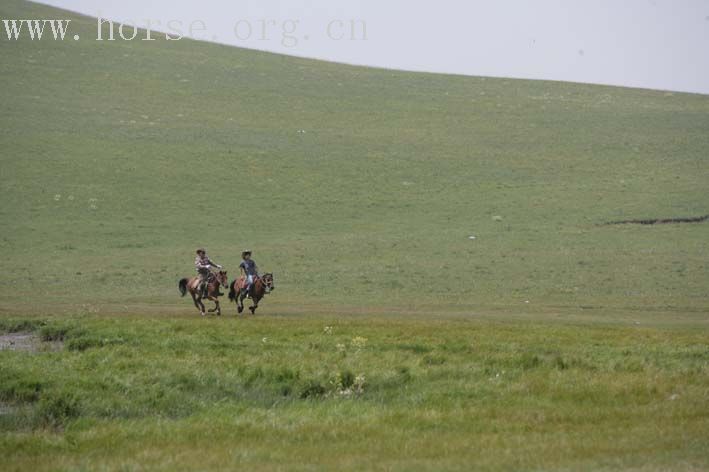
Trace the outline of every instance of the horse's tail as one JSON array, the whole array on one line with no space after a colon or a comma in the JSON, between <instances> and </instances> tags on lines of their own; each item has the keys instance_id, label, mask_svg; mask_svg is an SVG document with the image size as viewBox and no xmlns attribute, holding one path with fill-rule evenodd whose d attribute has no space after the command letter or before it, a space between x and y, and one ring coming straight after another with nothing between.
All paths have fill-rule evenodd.
<instances>
[{"instance_id":1,"label":"horse's tail","mask_svg":"<svg viewBox=\"0 0 709 472\"><path fill-rule=\"evenodd\" d=\"M235 301L236 299L236 291L235 287L237 280L235 280L231 282L230 287L230 291L228 295L230 301Z\"/></svg>"},{"instance_id":2,"label":"horse's tail","mask_svg":"<svg viewBox=\"0 0 709 472\"><path fill-rule=\"evenodd\" d=\"M188 278L184 278L179 281L178 286L181 295L183 298L186 294L187 290L187 286L189 282Z\"/></svg>"}]
</instances>

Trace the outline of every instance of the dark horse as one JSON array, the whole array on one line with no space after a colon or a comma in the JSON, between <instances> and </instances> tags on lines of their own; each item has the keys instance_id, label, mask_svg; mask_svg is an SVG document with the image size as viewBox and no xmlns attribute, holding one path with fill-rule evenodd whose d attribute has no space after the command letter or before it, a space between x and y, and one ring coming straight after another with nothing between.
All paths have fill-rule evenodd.
<instances>
[{"instance_id":1,"label":"dark horse","mask_svg":"<svg viewBox=\"0 0 709 472\"><path fill-rule=\"evenodd\" d=\"M210 313L216 312L217 315L221 315L220 305L218 299L220 286L227 288L228 280L226 271L220 271L217 273L211 273L207 283L207 298L215 303L215 308L209 310ZM189 291L197 308L202 316L206 315L205 310L205 306L202 301L203 295L202 291L199 289L200 281L199 277L184 278L179 281L178 287L182 297Z\"/></svg>"},{"instance_id":2,"label":"dark horse","mask_svg":"<svg viewBox=\"0 0 709 472\"><path fill-rule=\"evenodd\" d=\"M267 273L262 276L255 276L251 289L251 296L253 304L249 309L254 315L260 301L266 294L275 289L274 281L274 277L272 273ZM237 309L238 313L242 313L244 308L243 302L247 295L246 288L246 278L243 276L232 282L230 286L229 299L237 303Z\"/></svg>"}]
</instances>

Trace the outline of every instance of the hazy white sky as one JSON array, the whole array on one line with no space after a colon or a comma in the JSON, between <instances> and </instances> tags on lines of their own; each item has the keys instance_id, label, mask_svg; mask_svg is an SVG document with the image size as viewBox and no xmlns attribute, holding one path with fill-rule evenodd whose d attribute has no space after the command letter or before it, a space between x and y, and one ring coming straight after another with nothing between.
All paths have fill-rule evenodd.
<instances>
[{"instance_id":1,"label":"hazy white sky","mask_svg":"<svg viewBox=\"0 0 709 472\"><path fill-rule=\"evenodd\" d=\"M168 22L185 34L193 24L193 35L201 39L294 55L389 68L480 75L574 81L709 93L709 0L447 0L427 1L405 0L204 0L199 2L174 0L41 0L45 3L91 15L142 26L150 19L156 30L166 30Z\"/></svg>"}]
</instances>

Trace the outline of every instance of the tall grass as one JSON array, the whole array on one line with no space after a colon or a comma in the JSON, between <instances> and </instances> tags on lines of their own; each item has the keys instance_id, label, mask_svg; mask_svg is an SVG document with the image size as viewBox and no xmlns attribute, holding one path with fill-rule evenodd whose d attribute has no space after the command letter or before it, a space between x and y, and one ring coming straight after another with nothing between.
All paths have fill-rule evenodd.
<instances>
[{"instance_id":1,"label":"tall grass","mask_svg":"<svg viewBox=\"0 0 709 472\"><path fill-rule=\"evenodd\" d=\"M709 425L706 418L709 355L706 332L682 329L492 321L450 318L436 321L418 318L306 316L211 320L155 317L99 317L94 315L37 321L38 333L64 331L63 351L0 352L0 450L9 469L102 468L213 468L250 467L271 469L289 464L297 470L317 464L320 468L457 469L615 469L656 467L668 471L706 468Z\"/></svg>"}]
</instances>

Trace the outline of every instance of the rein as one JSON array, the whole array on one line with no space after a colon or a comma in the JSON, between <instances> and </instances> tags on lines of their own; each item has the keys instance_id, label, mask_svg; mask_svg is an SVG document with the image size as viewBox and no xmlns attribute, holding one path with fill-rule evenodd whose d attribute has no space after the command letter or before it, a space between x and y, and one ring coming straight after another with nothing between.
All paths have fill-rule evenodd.
<instances>
[{"instance_id":1,"label":"rein","mask_svg":"<svg viewBox=\"0 0 709 472\"><path fill-rule=\"evenodd\" d=\"M218 273L215 271L210 270L208 277L206 282L208 287L211 283L212 284L216 283L217 287L217 293L222 284L218 277Z\"/></svg>"}]
</instances>

